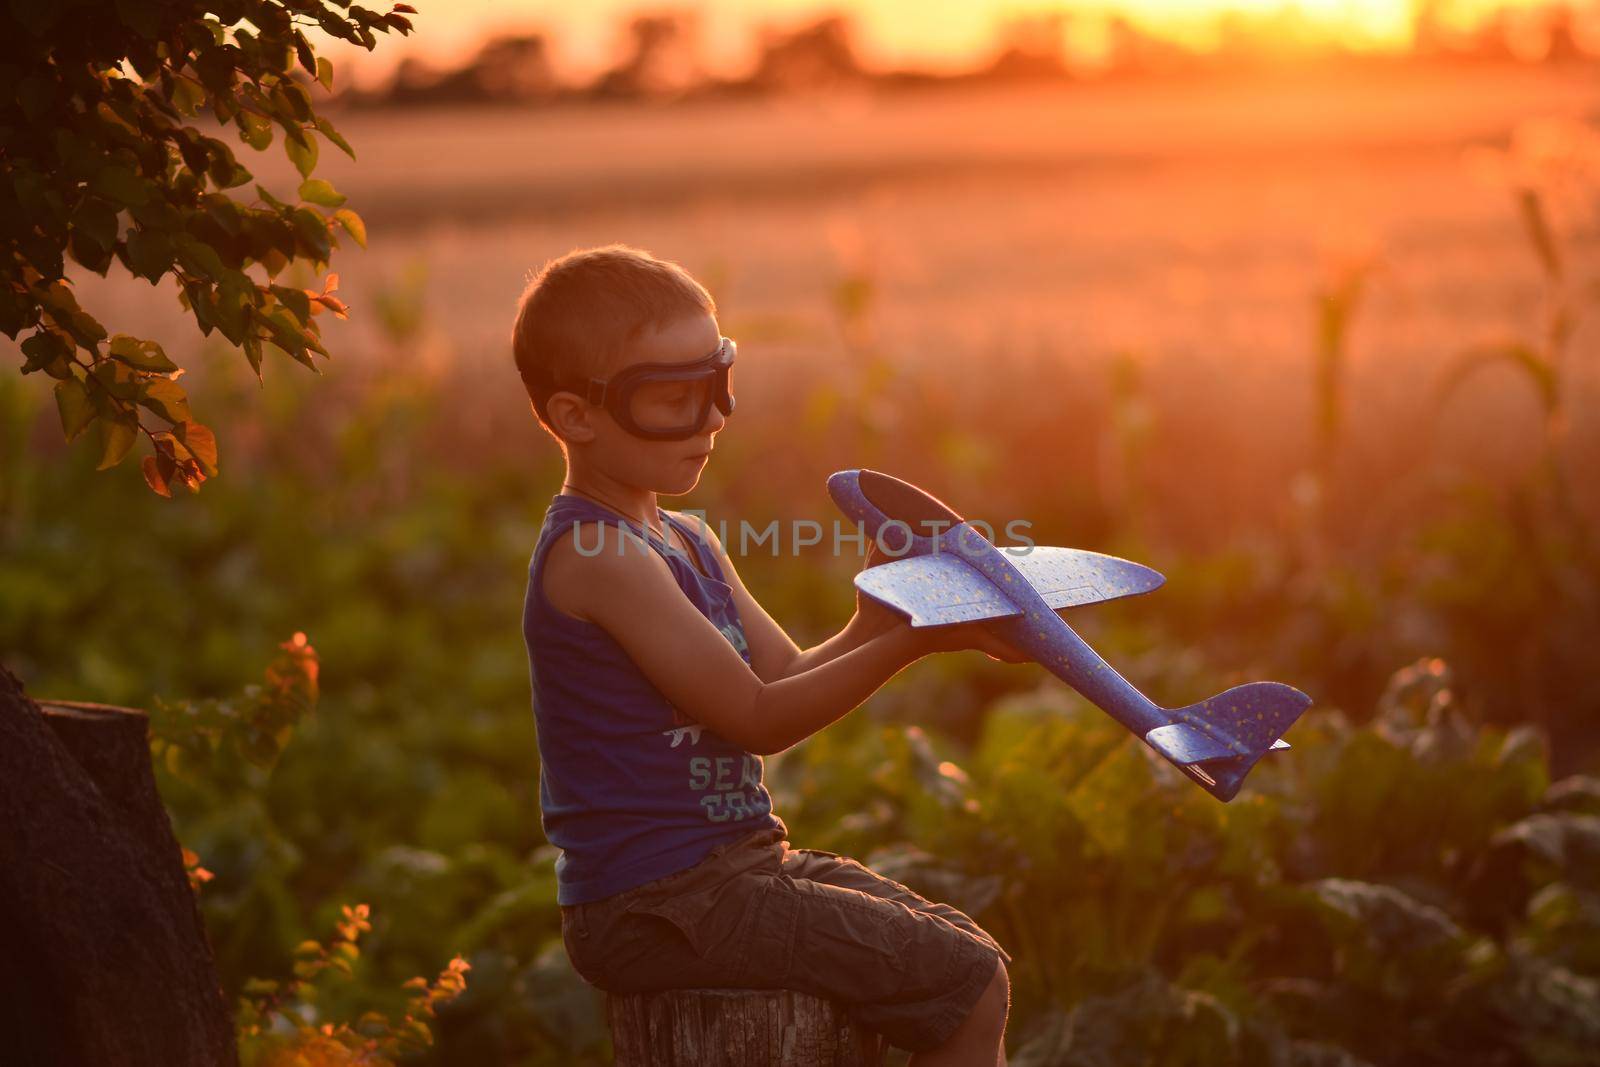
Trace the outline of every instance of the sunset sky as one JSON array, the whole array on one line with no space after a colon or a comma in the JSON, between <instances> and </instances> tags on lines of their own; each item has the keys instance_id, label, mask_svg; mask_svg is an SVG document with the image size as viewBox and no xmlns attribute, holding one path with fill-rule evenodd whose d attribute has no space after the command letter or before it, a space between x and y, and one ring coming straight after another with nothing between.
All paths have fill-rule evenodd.
<instances>
[{"instance_id":1,"label":"sunset sky","mask_svg":"<svg viewBox=\"0 0 1600 1067\"><path fill-rule=\"evenodd\" d=\"M616 52L626 15L641 11L693 11L699 15L699 39L708 64L721 73L738 72L752 60L755 33L762 27L792 27L830 10L848 14L857 26L857 45L864 61L873 66L913 65L930 68L961 68L980 60L994 50L997 27L1014 18L1051 11L1070 10L1069 50L1091 60L1099 47L1105 16L1121 12L1146 31L1201 48L1214 38L1216 21L1224 11L1276 22L1274 35L1286 40L1331 39L1353 47L1378 50L1403 48L1410 42L1413 0L1116 0L1112 3L1066 5L1048 0L866 0L829 4L813 0L705 0L683 3L647 3L640 0L587 0L581 5L545 0L415 0L418 35L406 42L383 42L375 55L333 47L329 54L346 61L346 71L364 82L383 75L402 54L445 66L468 56L487 34L543 29L554 37L559 74L577 78L602 68ZM1543 6L1542 0L1439 0L1440 19L1452 27L1472 27L1489 11L1502 7L1529 14ZM1582 0L1583 22L1588 40L1600 38L1600 0ZM1534 30L1538 20L1526 17L1528 29Z\"/></svg>"}]
</instances>

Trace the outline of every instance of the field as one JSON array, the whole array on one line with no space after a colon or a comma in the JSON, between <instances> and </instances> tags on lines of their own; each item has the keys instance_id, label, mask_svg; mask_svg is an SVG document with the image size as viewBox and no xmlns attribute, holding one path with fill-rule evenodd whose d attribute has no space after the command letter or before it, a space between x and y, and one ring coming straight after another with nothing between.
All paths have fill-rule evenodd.
<instances>
[{"instance_id":1,"label":"field","mask_svg":"<svg viewBox=\"0 0 1600 1067\"><path fill-rule=\"evenodd\" d=\"M1409 68L1356 84L1332 79L912 93L694 105L335 114L359 160L324 149L323 171L368 219L371 247L335 256L352 321L331 325L324 376L270 358L259 388L239 354L192 336L171 295L122 278L80 280L79 295L114 330L161 338L197 380L197 408L221 426L222 474L194 498L156 499L130 466L97 475L85 450L64 445L43 376L0 379L0 651L36 696L157 706L174 755L161 780L180 838L215 876L200 895L229 990L288 971L296 942L329 935L341 904L370 903L375 923L352 981L319 992L315 1019L396 1004L402 979L469 957L468 992L444 1014L432 1063L604 1063L595 999L566 968L537 810L537 756L519 619L528 556L562 468L530 416L509 358L509 321L530 269L573 247L620 240L680 261L710 286L739 349L738 408L697 491L675 502L729 522L833 518L822 483L836 468L873 466L927 486L973 518L1031 520L1035 539L1139 558L1169 579L1151 597L1074 613L1079 631L1158 702L1186 702L1249 678L1285 680L1318 700L1281 755L1225 809L1162 767L1044 672L961 654L918 664L843 723L767 763L794 842L868 857L901 880L972 910L1014 954L1013 1063L1579 1063L1600 1037L1600 680L1593 675L1600 632L1600 406L1600 78L1554 70L1477 73ZM193 741L196 724L236 721L281 640L304 631L320 658L320 701L258 760ZM846 620L855 559L818 550L734 559L748 586L803 645ZM276 153L257 171L276 189L290 173Z\"/></svg>"}]
</instances>

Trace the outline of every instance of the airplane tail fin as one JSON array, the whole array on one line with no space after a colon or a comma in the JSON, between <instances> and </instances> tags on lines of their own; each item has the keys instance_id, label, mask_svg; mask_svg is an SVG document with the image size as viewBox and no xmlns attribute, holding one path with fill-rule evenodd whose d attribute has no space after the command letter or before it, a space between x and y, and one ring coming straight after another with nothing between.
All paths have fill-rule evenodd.
<instances>
[{"instance_id":1,"label":"airplane tail fin","mask_svg":"<svg viewBox=\"0 0 1600 1067\"><path fill-rule=\"evenodd\" d=\"M1309 697L1293 687L1276 682L1259 682L1238 686L1197 704L1169 712L1175 722L1147 732L1144 740L1220 800L1228 801L1237 793L1247 774L1266 752L1290 746L1279 738L1312 703Z\"/></svg>"}]
</instances>

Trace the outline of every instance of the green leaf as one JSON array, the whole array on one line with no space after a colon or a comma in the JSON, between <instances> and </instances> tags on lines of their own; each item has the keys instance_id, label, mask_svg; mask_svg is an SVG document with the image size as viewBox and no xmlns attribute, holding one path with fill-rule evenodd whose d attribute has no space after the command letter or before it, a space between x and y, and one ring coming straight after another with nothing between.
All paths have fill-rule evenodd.
<instances>
[{"instance_id":1,"label":"green leaf","mask_svg":"<svg viewBox=\"0 0 1600 1067\"><path fill-rule=\"evenodd\" d=\"M259 320L267 326L274 342L287 351L305 347L306 342L303 328L286 307L279 306L259 315Z\"/></svg>"},{"instance_id":2,"label":"green leaf","mask_svg":"<svg viewBox=\"0 0 1600 1067\"><path fill-rule=\"evenodd\" d=\"M27 358L22 369L23 375L42 370L64 381L72 372L68 361L74 347L59 335L47 329L42 329L21 343L20 349Z\"/></svg>"},{"instance_id":3,"label":"green leaf","mask_svg":"<svg viewBox=\"0 0 1600 1067\"><path fill-rule=\"evenodd\" d=\"M355 158L354 150L347 140L340 134L330 121L319 115L315 121L316 129L351 158Z\"/></svg>"},{"instance_id":4,"label":"green leaf","mask_svg":"<svg viewBox=\"0 0 1600 1067\"><path fill-rule=\"evenodd\" d=\"M244 351L253 371L257 374L259 381L261 378L262 350L262 342L260 338L255 336L246 336L241 346Z\"/></svg>"},{"instance_id":5,"label":"green leaf","mask_svg":"<svg viewBox=\"0 0 1600 1067\"><path fill-rule=\"evenodd\" d=\"M178 366L165 353L161 346L154 341L142 340L123 334L113 335L110 341L110 355L138 369L158 373L168 373L178 370Z\"/></svg>"},{"instance_id":6,"label":"green leaf","mask_svg":"<svg viewBox=\"0 0 1600 1067\"><path fill-rule=\"evenodd\" d=\"M101 249L108 251L114 247L118 230L117 212L103 201L91 198L84 201L73 215L72 224L74 231L86 237Z\"/></svg>"},{"instance_id":7,"label":"green leaf","mask_svg":"<svg viewBox=\"0 0 1600 1067\"><path fill-rule=\"evenodd\" d=\"M187 233L179 233L174 239L179 259L183 266L191 272L209 279L216 279L223 275L226 269L216 250L206 243Z\"/></svg>"},{"instance_id":8,"label":"green leaf","mask_svg":"<svg viewBox=\"0 0 1600 1067\"><path fill-rule=\"evenodd\" d=\"M138 421L135 415L124 412L115 417L101 417L98 423L101 429L102 456L97 469L104 470L116 465L121 462L132 448L137 438L138 430Z\"/></svg>"},{"instance_id":9,"label":"green leaf","mask_svg":"<svg viewBox=\"0 0 1600 1067\"><path fill-rule=\"evenodd\" d=\"M184 116L194 116L205 101L205 91L197 82L186 76L179 76L174 79L171 101L176 109Z\"/></svg>"},{"instance_id":10,"label":"green leaf","mask_svg":"<svg viewBox=\"0 0 1600 1067\"><path fill-rule=\"evenodd\" d=\"M212 173L212 180L220 189L227 189L236 188L252 181L254 176L250 170L234 161L232 170L225 175L220 177L216 174Z\"/></svg>"},{"instance_id":11,"label":"green leaf","mask_svg":"<svg viewBox=\"0 0 1600 1067\"><path fill-rule=\"evenodd\" d=\"M273 94L294 118L304 123L313 123L316 117L310 95L302 85L292 81L279 81L274 88Z\"/></svg>"},{"instance_id":12,"label":"green leaf","mask_svg":"<svg viewBox=\"0 0 1600 1067\"><path fill-rule=\"evenodd\" d=\"M89 183L93 192L126 206L141 206L150 200L150 184L130 168L119 164L110 164L97 171Z\"/></svg>"},{"instance_id":13,"label":"green leaf","mask_svg":"<svg viewBox=\"0 0 1600 1067\"><path fill-rule=\"evenodd\" d=\"M68 250L74 260L87 269L103 276L107 273L113 259L112 250L97 244L82 231L74 230L68 237Z\"/></svg>"},{"instance_id":14,"label":"green leaf","mask_svg":"<svg viewBox=\"0 0 1600 1067\"><path fill-rule=\"evenodd\" d=\"M245 312L246 306L253 306L256 289L253 283L247 280L242 284L232 278L225 278L216 290L213 310L219 327L231 343L238 344L242 340L247 326Z\"/></svg>"},{"instance_id":15,"label":"green leaf","mask_svg":"<svg viewBox=\"0 0 1600 1067\"><path fill-rule=\"evenodd\" d=\"M1600 816L1570 812L1533 814L1499 832L1494 839L1496 844L1516 843L1568 875L1569 880L1579 883L1600 877Z\"/></svg>"},{"instance_id":16,"label":"green leaf","mask_svg":"<svg viewBox=\"0 0 1600 1067\"><path fill-rule=\"evenodd\" d=\"M117 360L101 360L94 365L91 372L97 382L108 395L124 401L136 402L141 395L141 387L137 374L129 367ZM109 414L122 409L112 404Z\"/></svg>"},{"instance_id":17,"label":"green leaf","mask_svg":"<svg viewBox=\"0 0 1600 1067\"><path fill-rule=\"evenodd\" d=\"M189 408L186 391L175 381L163 378L155 378L145 384L140 402L169 422L176 424L190 421L192 417Z\"/></svg>"},{"instance_id":18,"label":"green leaf","mask_svg":"<svg viewBox=\"0 0 1600 1067\"><path fill-rule=\"evenodd\" d=\"M270 290L280 303L291 311L303 325L311 319L310 298L304 290L291 287L272 285Z\"/></svg>"},{"instance_id":19,"label":"green leaf","mask_svg":"<svg viewBox=\"0 0 1600 1067\"><path fill-rule=\"evenodd\" d=\"M84 382L75 376L57 383L54 391L65 437L69 441L75 439L95 417L95 411Z\"/></svg>"},{"instance_id":20,"label":"green leaf","mask_svg":"<svg viewBox=\"0 0 1600 1067\"><path fill-rule=\"evenodd\" d=\"M311 353L318 347L314 339L295 322L287 311L279 308L261 317L272 335L270 341L292 358L314 372L320 373L320 369L316 366Z\"/></svg>"},{"instance_id":21,"label":"green leaf","mask_svg":"<svg viewBox=\"0 0 1600 1067\"><path fill-rule=\"evenodd\" d=\"M101 122L100 129L102 136L123 145L136 143L141 133L139 110L125 100L113 100L100 102L95 108L95 113Z\"/></svg>"},{"instance_id":22,"label":"green leaf","mask_svg":"<svg viewBox=\"0 0 1600 1067\"><path fill-rule=\"evenodd\" d=\"M266 117L248 110L241 110L235 118L241 133L241 139L252 148L259 151L269 147L273 139L273 123Z\"/></svg>"},{"instance_id":23,"label":"green leaf","mask_svg":"<svg viewBox=\"0 0 1600 1067\"><path fill-rule=\"evenodd\" d=\"M259 198L271 207L278 210L286 209L288 205L274 196L263 186L258 183L255 188Z\"/></svg>"},{"instance_id":24,"label":"green leaf","mask_svg":"<svg viewBox=\"0 0 1600 1067\"><path fill-rule=\"evenodd\" d=\"M318 156L318 148L315 138L303 130L296 130L285 137L285 150L288 157L303 178L309 177L315 167Z\"/></svg>"},{"instance_id":25,"label":"green leaf","mask_svg":"<svg viewBox=\"0 0 1600 1067\"><path fill-rule=\"evenodd\" d=\"M329 220L309 208L298 208L293 211L291 219L298 240L303 249L302 253L320 262L328 259L332 245L332 241L329 226Z\"/></svg>"},{"instance_id":26,"label":"green leaf","mask_svg":"<svg viewBox=\"0 0 1600 1067\"><path fill-rule=\"evenodd\" d=\"M297 30L293 36L293 49L295 57L306 72L314 77L318 74L315 55L305 35ZM292 68L293 60L287 65Z\"/></svg>"},{"instance_id":27,"label":"green leaf","mask_svg":"<svg viewBox=\"0 0 1600 1067\"><path fill-rule=\"evenodd\" d=\"M269 277L275 278L289 263L288 256L276 248L270 248L261 256L260 261L266 270Z\"/></svg>"},{"instance_id":28,"label":"green leaf","mask_svg":"<svg viewBox=\"0 0 1600 1067\"><path fill-rule=\"evenodd\" d=\"M80 346L91 349L107 336L105 329L93 316L75 307L71 311L55 314L56 321L70 333Z\"/></svg>"},{"instance_id":29,"label":"green leaf","mask_svg":"<svg viewBox=\"0 0 1600 1067\"><path fill-rule=\"evenodd\" d=\"M324 179L308 179L302 183L299 189L299 195L302 200L325 207L336 208L346 202L347 198L338 192L330 182Z\"/></svg>"},{"instance_id":30,"label":"green leaf","mask_svg":"<svg viewBox=\"0 0 1600 1067\"><path fill-rule=\"evenodd\" d=\"M1600 778L1592 775L1573 775L1554 782L1547 789L1539 806L1547 810L1568 810L1591 814L1600 814Z\"/></svg>"},{"instance_id":31,"label":"green leaf","mask_svg":"<svg viewBox=\"0 0 1600 1067\"><path fill-rule=\"evenodd\" d=\"M318 57L316 61L316 78L327 90L331 91L333 87L333 66L330 60L325 57Z\"/></svg>"},{"instance_id":32,"label":"green leaf","mask_svg":"<svg viewBox=\"0 0 1600 1067\"><path fill-rule=\"evenodd\" d=\"M206 139L205 146L207 160L205 174L218 188L226 188L240 184L239 172L245 169L237 162L237 158L227 144L214 139Z\"/></svg>"},{"instance_id":33,"label":"green leaf","mask_svg":"<svg viewBox=\"0 0 1600 1067\"><path fill-rule=\"evenodd\" d=\"M243 232L243 224L239 205L230 197L217 193L207 195L204 199L206 213L212 219L230 236L237 237Z\"/></svg>"},{"instance_id":34,"label":"green leaf","mask_svg":"<svg viewBox=\"0 0 1600 1067\"><path fill-rule=\"evenodd\" d=\"M365 225L360 216L352 209L344 208L334 212L333 219L364 249L367 245L367 233Z\"/></svg>"},{"instance_id":35,"label":"green leaf","mask_svg":"<svg viewBox=\"0 0 1600 1067\"><path fill-rule=\"evenodd\" d=\"M126 240L127 259L134 273L147 279L153 284L166 274L172 267L175 251L169 237L158 231L141 228L129 230Z\"/></svg>"},{"instance_id":36,"label":"green leaf","mask_svg":"<svg viewBox=\"0 0 1600 1067\"><path fill-rule=\"evenodd\" d=\"M37 321L38 312L37 305L23 294L8 286L0 286L0 332L14 340L20 331Z\"/></svg>"}]
</instances>

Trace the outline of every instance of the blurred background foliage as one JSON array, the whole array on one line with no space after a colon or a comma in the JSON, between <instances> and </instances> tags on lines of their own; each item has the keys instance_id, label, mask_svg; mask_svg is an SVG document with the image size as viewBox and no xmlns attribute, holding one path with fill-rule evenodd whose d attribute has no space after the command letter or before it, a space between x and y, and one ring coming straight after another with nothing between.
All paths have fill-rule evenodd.
<instances>
[{"instance_id":1,"label":"blurred background foliage","mask_svg":"<svg viewBox=\"0 0 1600 1067\"><path fill-rule=\"evenodd\" d=\"M1143 393L1137 356L1124 355L1099 387L1042 364L1029 368L1030 394L1103 396L1097 417L1127 491L1114 500L1018 476L1004 484L1041 539L1062 529L1094 531L1078 542L1135 556L1164 568L1169 584L1145 602L1078 610L1073 620L1133 678L1170 700L1258 676L1292 680L1320 702L1234 804L1219 806L1053 680L968 655L919 664L852 718L768 763L778 806L796 842L860 856L883 873L971 911L1014 953L1015 1063L1583 1063L1600 1041L1600 786L1595 770L1594 561L1564 522L1548 478L1437 488L1424 506L1391 514L1380 539L1324 500L1356 491L1335 444L1278 527L1187 552L1146 531L1133 508L1160 514L1163 492L1132 488L1161 462L1152 425L1167 416ZM53 451L51 410L15 378L0 379L10 459L0 580L4 648L37 694L149 704L154 694L197 698L156 705L158 772L182 839L212 875L200 896L230 993L288 968L293 948L357 900L370 906L372 930L349 976L322 993L314 1019L403 1007L402 981L460 954L472 964L464 993L440 1009L433 1062L604 1063L605 1034L595 997L571 972L560 945L551 850L538 833L536 746L518 614L543 488L559 482L554 449L487 447L496 430L475 421L477 384L425 367L426 324L383 303L388 357L316 383L278 373L257 398L217 376L206 399L248 443L231 473L186 507L156 507L137 480L95 474L91 455ZM982 504L1001 456L1057 429L1017 394L968 396L958 413L935 386L882 400L894 375L856 335L844 375L815 380L786 421L750 419L719 441L714 482L693 499L714 515L816 508L822 474L857 457ZM803 639L841 621L853 558L739 559L762 600ZM238 682L260 673L284 632L315 635L313 670L287 711ZM862 282L841 279L841 316L863 316ZM788 446L816 460L778 467L767 458Z\"/></svg>"}]
</instances>

